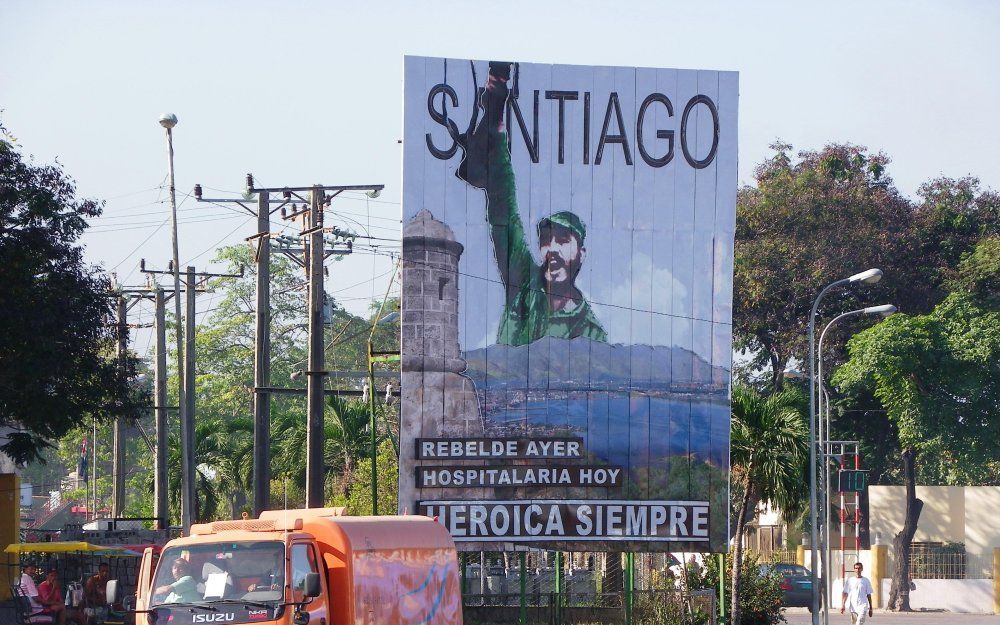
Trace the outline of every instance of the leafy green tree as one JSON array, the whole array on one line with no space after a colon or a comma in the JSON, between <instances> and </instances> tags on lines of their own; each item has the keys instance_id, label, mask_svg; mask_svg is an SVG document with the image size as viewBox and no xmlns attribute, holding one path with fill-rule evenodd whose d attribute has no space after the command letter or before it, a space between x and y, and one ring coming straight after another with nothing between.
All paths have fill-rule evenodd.
<instances>
[{"instance_id":1,"label":"leafy green tree","mask_svg":"<svg viewBox=\"0 0 1000 625\"><path fill-rule=\"evenodd\" d=\"M927 315L897 315L853 337L848 344L850 360L838 369L833 380L846 393L871 392L885 408L887 416L897 430L907 504L903 530L893 539L896 566L889 601L890 608L909 611L908 594L898 592L909 584L909 550L923 504L915 496L916 481L933 484L996 484L1000 461L1000 377L1000 311L995 294L983 286L997 281L997 262L988 252L996 247L995 237L984 240L968 258L954 283L968 287L954 291Z\"/></svg>"},{"instance_id":2,"label":"leafy green tree","mask_svg":"<svg viewBox=\"0 0 1000 625\"><path fill-rule=\"evenodd\" d=\"M213 281L213 287L220 293L207 319L197 330L198 365L197 383L198 419L215 420L221 452L217 458L197 457L212 468L217 494L228 502L229 510L218 510L220 516L234 515L245 503L252 477L253 346L255 326L255 281L250 250L244 246L222 248L216 257L233 273L243 264L248 270L242 279ZM303 387L299 372L305 368L305 296L303 279L297 267L284 257L272 255L271 344L272 381L276 386ZM344 493L360 458L370 457L369 412L367 403L331 397L324 419L324 459L328 497ZM297 494L305 485L306 447L305 404L304 397L275 395L271 401L272 469L281 485L279 491L290 495L298 506ZM366 344L373 320L354 316L332 301L326 356L328 370L365 371L367 354ZM398 347L398 321L376 326L376 349L389 349L393 343ZM330 377L329 384L335 388L361 389L365 377ZM379 438L386 436L386 419L391 413L378 401ZM246 426L239 433L230 430L234 422L245 422ZM385 312L399 306L391 301Z\"/></svg>"},{"instance_id":3,"label":"leafy green tree","mask_svg":"<svg viewBox=\"0 0 1000 625\"><path fill-rule=\"evenodd\" d=\"M733 585L727 585L725 591L727 596L740 606L739 612L731 612L727 615L729 623L743 625L775 625L785 621L782 611L782 593L778 576L767 574L761 571L757 557L751 554L742 554L738 557L726 557L722 571L715 557L706 558L704 569L689 569L688 585L692 589L718 589L720 574L727 580L735 579L739 570L738 577L742 580L734 594ZM739 562L740 566L734 566L734 562Z\"/></svg>"},{"instance_id":4,"label":"leafy green tree","mask_svg":"<svg viewBox=\"0 0 1000 625\"><path fill-rule=\"evenodd\" d=\"M735 523L733 559L737 562L743 562L742 540L747 524L760 502L769 502L777 505L787 514L792 515L803 506L802 489L803 469L808 466L809 435L802 394L791 388L767 397L746 386L736 385L732 393L731 448L730 454ZM740 623L742 606L739 600L740 594L742 567L732 569L732 623Z\"/></svg>"},{"instance_id":5,"label":"leafy green tree","mask_svg":"<svg viewBox=\"0 0 1000 625\"><path fill-rule=\"evenodd\" d=\"M812 302L824 285L871 267L883 268L886 278L876 287L882 301L891 302L907 314L925 314L944 299L959 262L985 236L996 235L1000 220L1000 194L981 188L976 178L938 178L923 184L918 191L919 202L912 202L900 194L888 173L889 157L850 144L831 144L818 151L803 151L793 160L790 145L776 143L774 156L756 169L756 185L741 188L738 196L734 286L734 347L746 350L754 357L747 368L752 371L768 370L766 386L781 388L784 368L791 358L807 363L807 328ZM859 287L829 293L819 317L872 304L871 290ZM830 345L837 346L870 321L860 318L840 324L830 337ZM834 362L843 361L844 354L836 348L827 356Z\"/></svg>"},{"instance_id":6,"label":"leafy green tree","mask_svg":"<svg viewBox=\"0 0 1000 625\"><path fill-rule=\"evenodd\" d=\"M1000 235L994 234L983 239L970 254L965 257L960 264L958 273L951 285L953 289L966 292L983 306L991 310L1000 307Z\"/></svg>"},{"instance_id":7,"label":"leafy green tree","mask_svg":"<svg viewBox=\"0 0 1000 625\"><path fill-rule=\"evenodd\" d=\"M984 239L1000 235L1000 194L981 188L979 180L973 177L957 178L939 177L923 184L917 191L921 201L917 207L913 243L905 261L911 264L915 279L907 288L925 305L905 309L911 313L927 313L950 293L954 282L963 272L960 265Z\"/></svg>"},{"instance_id":8,"label":"leafy green tree","mask_svg":"<svg viewBox=\"0 0 1000 625\"><path fill-rule=\"evenodd\" d=\"M40 450L92 418L135 417L147 402L128 385L136 367L132 359L120 363L112 358L116 329L109 322L112 317L111 283L99 269L85 264L79 240L87 226L87 219L101 215L102 205L94 200L77 198L75 184L58 165L39 166L23 158L11 135L0 125L0 285L0 373L0 427L15 427L0 450L19 464L40 459Z\"/></svg>"},{"instance_id":9,"label":"leafy green tree","mask_svg":"<svg viewBox=\"0 0 1000 625\"><path fill-rule=\"evenodd\" d=\"M224 511L228 518L239 519L242 512L253 512L247 504L248 494L251 490L253 455L253 420L249 417L237 417L229 419L215 421L210 437L209 455L201 460L212 470L216 490L220 499L224 499L228 509ZM221 509L217 514L223 513Z\"/></svg>"},{"instance_id":10,"label":"leafy green tree","mask_svg":"<svg viewBox=\"0 0 1000 625\"><path fill-rule=\"evenodd\" d=\"M768 385L780 389L786 364L793 357L806 362L806 327L813 300L823 285L873 266L893 270L893 260L903 251L912 219L912 205L897 191L887 171L889 160L884 154L871 154L859 146L830 144L820 151L801 151L796 162L790 155L791 145L776 143L774 156L756 168L756 186L741 188L738 196L734 286L734 347L748 350L754 355L753 368L770 370ZM828 298L828 307L852 306L849 293L839 292Z\"/></svg>"},{"instance_id":11,"label":"leafy green tree","mask_svg":"<svg viewBox=\"0 0 1000 625\"><path fill-rule=\"evenodd\" d=\"M378 515L392 515L397 513L398 497L398 460L395 450L390 441L383 440L377 450L376 469L378 496ZM357 470L353 472L347 484L345 493L335 496L331 501L331 505L344 505L350 515L372 515L371 460L370 456L359 460Z\"/></svg>"}]
</instances>

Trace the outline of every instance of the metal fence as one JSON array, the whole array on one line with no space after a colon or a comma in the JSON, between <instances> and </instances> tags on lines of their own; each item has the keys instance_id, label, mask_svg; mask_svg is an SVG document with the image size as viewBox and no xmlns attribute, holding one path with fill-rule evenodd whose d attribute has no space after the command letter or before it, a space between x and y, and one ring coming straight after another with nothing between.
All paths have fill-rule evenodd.
<instances>
[{"instance_id":1,"label":"metal fence","mask_svg":"<svg viewBox=\"0 0 1000 625\"><path fill-rule=\"evenodd\" d=\"M795 550L772 550L768 552L754 552L761 563L772 562L787 564L798 564L797 553Z\"/></svg>"},{"instance_id":2,"label":"metal fence","mask_svg":"<svg viewBox=\"0 0 1000 625\"><path fill-rule=\"evenodd\" d=\"M982 555L978 554L939 552L914 550L910 558L910 575L912 579L993 579L994 575L992 554Z\"/></svg>"},{"instance_id":3,"label":"metal fence","mask_svg":"<svg viewBox=\"0 0 1000 625\"><path fill-rule=\"evenodd\" d=\"M525 552L472 552L460 554L465 620L469 625L520 624L582 625L586 624L631 625L715 624L717 608L715 591L701 590L685 593L676 577L680 570L679 561L668 554L638 554L529 551Z\"/></svg>"}]
</instances>

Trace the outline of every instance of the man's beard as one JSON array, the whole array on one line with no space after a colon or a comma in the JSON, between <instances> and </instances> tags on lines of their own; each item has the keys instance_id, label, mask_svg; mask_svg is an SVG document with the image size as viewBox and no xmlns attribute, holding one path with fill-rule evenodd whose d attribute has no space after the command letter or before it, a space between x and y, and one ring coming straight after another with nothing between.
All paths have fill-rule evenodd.
<instances>
[{"instance_id":1,"label":"man's beard","mask_svg":"<svg viewBox=\"0 0 1000 625\"><path fill-rule=\"evenodd\" d=\"M546 254L540 269L548 291L555 294L574 294L576 290L575 285L575 279L581 269L581 264L578 259L568 261L558 254ZM565 272L565 279L551 279L551 275L560 272Z\"/></svg>"}]
</instances>

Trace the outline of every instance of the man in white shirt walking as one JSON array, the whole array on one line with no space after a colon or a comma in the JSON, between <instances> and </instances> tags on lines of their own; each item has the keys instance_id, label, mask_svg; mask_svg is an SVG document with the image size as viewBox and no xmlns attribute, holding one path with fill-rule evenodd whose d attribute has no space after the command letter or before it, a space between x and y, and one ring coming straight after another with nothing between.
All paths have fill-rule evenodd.
<instances>
[{"instance_id":1,"label":"man in white shirt walking","mask_svg":"<svg viewBox=\"0 0 1000 625\"><path fill-rule=\"evenodd\" d=\"M842 596L841 614L845 613L845 606L850 612L852 625L863 625L873 614L871 595L873 591L870 580L862 575L863 565L859 562L854 565L856 576L846 578Z\"/></svg>"}]
</instances>

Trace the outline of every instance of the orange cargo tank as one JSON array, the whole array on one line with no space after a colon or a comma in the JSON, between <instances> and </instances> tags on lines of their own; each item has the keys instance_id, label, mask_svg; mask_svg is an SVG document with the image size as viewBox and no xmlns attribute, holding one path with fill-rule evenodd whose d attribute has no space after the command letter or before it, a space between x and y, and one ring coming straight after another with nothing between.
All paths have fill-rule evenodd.
<instances>
[{"instance_id":1,"label":"orange cargo tank","mask_svg":"<svg viewBox=\"0 0 1000 625\"><path fill-rule=\"evenodd\" d=\"M258 519L217 522L192 526L191 535L168 542L154 564L153 550L147 550L140 567L136 603L136 623L154 625L222 624L343 625L462 625L462 604L455 546L445 527L424 516L344 517L340 508L266 511Z\"/></svg>"}]
</instances>

